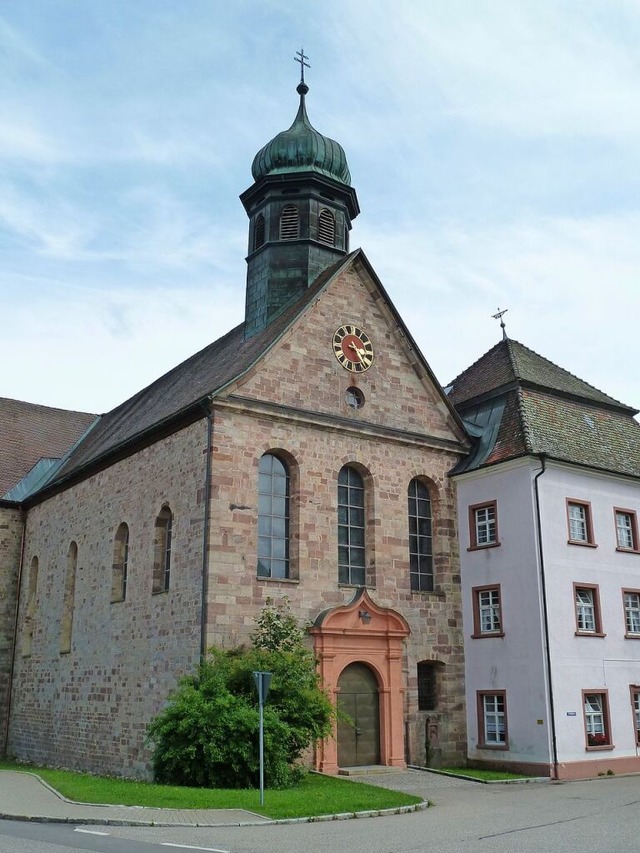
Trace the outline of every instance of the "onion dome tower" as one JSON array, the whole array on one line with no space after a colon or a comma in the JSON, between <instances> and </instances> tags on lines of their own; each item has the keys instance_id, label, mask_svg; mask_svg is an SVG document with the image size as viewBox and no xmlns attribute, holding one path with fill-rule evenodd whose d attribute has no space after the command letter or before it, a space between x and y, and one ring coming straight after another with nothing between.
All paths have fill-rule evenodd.
<instances>
[{"instance_id":1,"label":"onion dome tower","mask_svg":"<svg viewBox=\"0 0 640 853\"><path fill-rule=\"evenodd\" d=\"M350 225L359 212L357 196L350 184L350 174L344 150L336 141L324 136L314 129L307 116L305 98L309 90L304 81L305 55L300 51L301 80L297 88L301 103L294 121L289 129L278 134L257 153L252 164L253 185L240 196L250 221L245 316L245 339L262 330L309 287L322 271L348 253Z\"/></svg>"}]
</instances>

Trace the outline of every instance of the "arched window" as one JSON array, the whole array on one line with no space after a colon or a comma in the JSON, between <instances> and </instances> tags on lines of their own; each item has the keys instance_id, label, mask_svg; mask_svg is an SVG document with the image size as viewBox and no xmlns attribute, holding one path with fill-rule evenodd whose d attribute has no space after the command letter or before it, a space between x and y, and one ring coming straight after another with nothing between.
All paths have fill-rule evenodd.
<instances>
[{"instance_id":1,"label":"arched window","mask_svg":"<svg viewBox=\"0 0 640 853\"><path fill-rule=\"evenodd\" d=\"M258 542L257 571L258 577L288 578L290 565L289 552L290 492L290 478L287 466L278 456L267 452L261 457L259 467L258 500Z\"/></svg>"},{"instance_id":2,"label":"arched window","mask_svg":"<svg viewBox=\"0 0 640 853\"><path fill-rule=\"evenodd\" d=\"M318 233L319 241L331 245L335 245L336 228L334 215L328 209L324 208L320 212L319 216Z\"/></svg>"},{"instance_id":3,"label":"arched window","mask_svg":"<svg viewBox=\"0 0 640 853\"><path fill-rule=\"evenodd\" d=\"M356 469L350 466L344 466L339 473L338 484L338 555L339 583L351 584L363 586L366 582L365 557L365 534L364 481Z\"/></svg>"},{"instance_id":4,"label":"arched window","mask_svg":"<svg viewBox=\"0 0 640 853\"><path fill-rule=\"evenodd\" d=\"M77 567L78 548L76 542L71 542L68 552L65 576L63 604L61 627L60 653L68 653L71 651L72 629L73 624L75 588Z\"/></svg>"},{"instance_id":5,"label":"arched window","mask_svg":"<svg viewBox=\"0 0 640 853\"><path fill-rule=\"evenodd\" d=\"M298 239L299 235L299 213L298 208L294 205L286 205L282 210L280 218L280 229L279 227L280 240Z\"/></svg>"},{"instance_id":6,"label":"arched window","mask_svg":"<svg viewBox=\"0 0 640 853\"><path fill-rule=\"evenodd\" d=\"M430 711L436 710L438 706L438 684L442 677L444 669L444 665L441 661L424 660L417 663L418 709Z\"/></svg>"},{"instance_id":7,"label":"arched window","mask_svg":"<svg viewBox=\"0 0 640 853\"><path fill-rule=\"evenodd\" d=\"M154 551L153 582L152 593L160 593L168 591L170 586L171 558L173 526L173 515L169 507L165 504L156 519L155 526Z\"/></svg>"},{"instance_id":8,"label":"arched window","mask_svg":"<svg viewBox=\"0 0 640 853\"><path fill-rule=\"evenodd\" d=\"M408 496L409 544L410 568L410 585L412 591L434 591L432 520L431 502L427 487L419 479L413 479L409 485Z\"/></svg>"},{"instance_id":9,"label":"arched window","mask_svg":"<svg viewBox=\"0 0 640 853\"><path fill-rule=\"evenodd\" d=\"M38 577L39 565L38 558L34 556L31 563L29 578L27 602L26 614L23 626L23 641L22 652L25 657L31 654L35 623Z\"/></svg>"},{"instance_id":10,"label":"arched window","mask_svg":"<svg viewBox=\"0 0 640 853\"><path fill-rule=\"evenodd\" d=\"M128 566L129 538L129 529L127 523L121 523L118 528L115 536L114 547L114 553L112 571L112 584L111 601L114 602L124 601L126 597Z\"/></svg>"},{"instance_id":11,"label":"arched window","mask_svg":"<svg viewBox=\"0 0 640 853\"><path fill-rule=\"evenodd\" d=\"M261 247L265 242L265 218L261 212L255 219L253 249L255 250Z\"/></svg>"}]
</instances>

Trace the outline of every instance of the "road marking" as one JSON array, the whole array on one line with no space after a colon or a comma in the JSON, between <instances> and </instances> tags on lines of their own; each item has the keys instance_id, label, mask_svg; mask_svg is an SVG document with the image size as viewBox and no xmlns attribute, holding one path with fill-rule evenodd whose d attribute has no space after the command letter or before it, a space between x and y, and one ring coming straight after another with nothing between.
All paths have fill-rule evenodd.
<instances>
[{"instance_id":1,"label":"road marking","mask_svg":"<svg viewBox=\"0 0 640 853\"><path fill-rule=\"evenodd\" d=\"M196 846L184 845L166 842L165 842L160 846L166 846L183 849L203 851L208 851L208 853L230 853L230 851L224 850L217 848L208 848Z\"/></svg>"},{"instance_id":2,"label":"road marking","mask_svg":"<svg viewBox=\"0 0 640 853\"><path fill-rule=\"evenodd\" d=\"M109 832L105 832L94 830L83 829L79 828L75 828L74 831L79 833L90 834L100 836L109 836L110 834Z\"/></svg>"}]
</instances>

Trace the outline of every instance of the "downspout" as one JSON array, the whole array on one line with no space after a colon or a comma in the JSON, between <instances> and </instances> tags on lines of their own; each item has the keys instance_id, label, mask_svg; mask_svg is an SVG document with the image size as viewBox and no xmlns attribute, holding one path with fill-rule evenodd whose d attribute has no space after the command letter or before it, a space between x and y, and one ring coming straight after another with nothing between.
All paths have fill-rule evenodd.
<instances>
[{"instance_id":1,"label":"downspout","mask_svg":"<svg viewBox=\"0 0 640 853\"><path fill-rule=\"evenodd\" d=\"M541 469L534 478L538 550L543 608L544 637L547 673L552 751L551 779L558 779L558 773L557 733L556 728L554 698L552 681L551 658L549 639L549 622L547 600L545 566L542 539L542 530L539 487L538 480L546 472L545 454L540 454Z\"/></svg>"},{"instance_id":2,"label":"downspout","mask_svg":"<svg viewBox=\"0 0 640 853\"><path fill-rule=\"evenodd\" d=\"M6 756L7 752L12 703L12 697L13 681L18 638L19 616L19 609L21 593L21 588L26 542L26 513L21 509L22 530L19 562L18 571L16 582L16 599L14 615L14 627L11 647L10 666L8 675L6 717L3 735L1 756Z\"/></svg>"},{"instance_id":3,"label":"downspout","mask_svg":"<svg viewBox=\"0 0 640 853\"><path fill-rule=\"evenodd\" d=\"M212 463L213 417L212 400L210 396L205 407L207 420L207 436L206 459L204 494L204 523L202 553L201 629L199 658L201 663L205 660L207 649L207 626L209 578L210 509Z\"/></svg>"}]
</instances>

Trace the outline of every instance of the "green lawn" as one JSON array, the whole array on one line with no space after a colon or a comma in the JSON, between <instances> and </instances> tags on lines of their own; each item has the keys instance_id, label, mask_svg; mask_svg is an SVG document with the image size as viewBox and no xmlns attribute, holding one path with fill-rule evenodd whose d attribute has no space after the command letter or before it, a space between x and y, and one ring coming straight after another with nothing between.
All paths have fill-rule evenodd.
<instances>
[{"instance_id":1,"label":"green lawn","mask_svg":"<svg viewBox=\"0 0 640 853\"><path fill-rule=\"evenodd\" d=\"M259 790L227 790L175 787L103 777L69 771L27 766L4 761L0 763L0 769L34 772L68 799L85 803L110 804L182 809L246 809L273 819L320 816L327 814L385 809L413 805L422 801L417 797L340 778L309 774L297 788L285 790L265 790L265 806L259 807Z\"/></svg>"}]
</instances>

